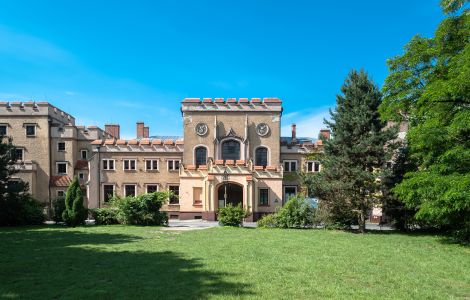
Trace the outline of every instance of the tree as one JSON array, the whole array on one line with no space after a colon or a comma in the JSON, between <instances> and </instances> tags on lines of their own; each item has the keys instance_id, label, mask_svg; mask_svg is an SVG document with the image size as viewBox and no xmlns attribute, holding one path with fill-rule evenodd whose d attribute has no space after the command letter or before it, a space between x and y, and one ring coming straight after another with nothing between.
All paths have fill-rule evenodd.
<instances>
[{"instance_id":1,"label":"tree","mask_svg":"<svg viewBox=\"0 0 470 300\"><path fill-rule=\"evenodd\" d=\"M18 172L17 163L17 155L16 148L13 144L12 139L5 136L0 136L0 226L29 225L36 224L40 224L44 221L44 217L41 205L28 194L28 184L24 181L12 178L14 174Z\"/></svg>"},{"instance_id":2,"label":"tree","mask_svg":"<svg viewBox=\"0 0 470 300\"><path fill-rule=\"evenodd\" d=\"M415 37L405 46L405 53L388 61L389 73L383 88L384 100L380 108L383 120L395 120L404 119L409 122L409 131L407 135L407 144L409 148L409 157L415 167L404 175L404 179L392 190L408 209L416 210L416 219L441 228L448 228L455 232L466 233L470 240L470 56L470 15L467 10L457 16L457 11L464 5L464 1L441 1L444 11L453 14L440 23L433 38Z\"/></svg>"},{"instance_id":3,"label":"tree","mask_svg":"<svg viewBox=\"0 0 470 300\"><path fill-rule=\"evenodd\" d=\"M66 192L65 201L65 209L62 216L63 219L66 224L74 227L81 224L84 224L86 217L87 212L83 204L83 194L80 186L77 177L74 177Z\"/></svg>"},{"instance_id":4,"label":"tree","mask_svg":"<svg viewBox=\"0 0 470 300\"><path fill-rule=\"evenodd\" d=\"M313 195L320 199L323 208L328 210L334 222L348 225L352 222L351 218L355 218L359 226L359 231L364 232L366 219L374 204L378 203L380 196L379 189L380 183L377 179L383 166L388 159L393 148L391 144L386 147L387 142L394 138L396 131L392 128L385 128L385 124L379 118L378 108L381 102L381 94L377 86L371 81L363 70L359 72L352 70L341 89L342 94L337 95L337 104L334 111L330 111L331 121L324 121L332 132L333 139L324 141L324 155L322 161L322 172L315 174L306 182L310 182L309 190L313 191Z\"/></svg>"}]
</instances>

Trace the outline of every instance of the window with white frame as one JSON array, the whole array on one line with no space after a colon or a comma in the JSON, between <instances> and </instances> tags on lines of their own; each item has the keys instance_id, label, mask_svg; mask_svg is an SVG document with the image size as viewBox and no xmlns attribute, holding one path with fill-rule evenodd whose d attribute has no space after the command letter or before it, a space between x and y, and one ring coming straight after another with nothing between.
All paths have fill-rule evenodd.
<instances>
[{"instance_id":1,"label":"window with white frame","mask_svg":"<svg viewBox=\"0 0 470 300\"><path fill-rule=\"evenodd\" d=\"M36 136L36 124L25 124L24 126L25 128L26 136Z\"/></svg>"},{"instance_id":2,"label":"window with white frame","mask_svg":"<svg viewBox=\"0 0 470 300\"><path fill-rule=\"evenodd\" d=\"M8 133L8 125L6 124L0 124L0 136L6 136Z\"/></svg>"},{"instance_id":3,"label":"window with white frame","mask_svg":"<svg viewBox=\"0 0 470 300\"><path fill-rule=\"evenodd\" d=\"M146 166L146 170L150 171L153 170L158 170L159 168L159 160L157 159L147 159L145 162Z\"/></svg>"},{"instance_id":4,"label":"window with white frame","mask_svg":"<svg viewBox=\"0 0 470 300\"><path fill-rule=\"evenodd\" d=\"M124 187L124 195L125 197L132 196L136 196L137 192L136 194L137 187L136 184L125 184Z\"/></svg>"},{"instance_id":5,"label":"window with white frame","mask_svg":"<svg viewBox=\"0 0 470 300\"><path fill-rule=\"evenodd\" d=\"M81 159L84 160L88 158L88 150L82 150L80 151L81 155Z\"/></svg>"},{"instance_id":6,"label":"window with white frame","mask_svg":"<svg viewBox=\"0 0 470 300\"><path fill-rule=\"evenodd\" d=\"M114 159L103 159L102 162L102 169L105 170L115 170L115 163Z\"/></svg>"},{"instance_id":7,"label":"window with white frame","mask_svg":"<svg viewBox=\"0 0 470 300\"><path fill-rule=\"evenodd\" d=\"M146 184L146 192L149 193L153 193L158 191L158 184Z\"/></svg>"},{"instance_id":8,"label":"window with white frame","mask_svg":"<svg viewBox=\"0 0 470 300\"><path fill-rule=\"evenodd\" d=\"M307 161L306 164L306 171L310 173L311 172L319 172L320 170L320 162L316 161Z\"/></svg>"},{"instance_id":9,"label":"window with white frame","mask_svg":"<svg viewBox=\"0 0 470 300\"><path fill-rule=\"evenodd\" d=\"M57 174L67 174L67 162L57 162L56 164L56 168Z\"/></svg>"},{"instance_id":10,"label":"window with white frame","mask_svg":"<svg viewBox=\"0 0 470 300\"><path fill-rule=\"evenodd\" d=\"M168 188L171 193L171 196L169 200L169 204L179 204L179 185L169 185L169 187Z\"/></svg>"},{"instance_id":11,"label":"window with white frame","mask_svg":"<svg viewBox=\"0 0 470 300\"><path fill-rule=\"evenodd\" d=\"M180 160L175 159L171 159L167 161L168 170L171 171L175 171L179 170Z\"/></svg>"},{"instance_id":12,"label":"window with white frame","mask_svg":"<svg viewBox=\"0 0 470 300\"><path fill-rule=\"evenodd\" d=\"M103 187L103 196L104 202L108 202L114 195L114 188L115 188L114 184L104 184Z\"/></svg>"},{"instance_id":13,"label":"window with white frame","mask_svg":"<svg viewBox=\"0 0 470 300\"><path fill-rule=\"evenodd\" d=\"M285 160L283 161L284 167L284 171L287 172L293 172L297 171L297 160Z\"/></svg>"},{"instance_id":14,"label":"window with white frame","mask_svg":"<svg viewBox=\"0 0 470 300\"><path fill-rule=\"evenodd\" d=\"M24 149L22 148L16 148L15 151L16 160L19 161L23 161L24 159Z\"/></svg>"},{"instance_id":15,"label":"window with white frame","mask_svg":"<svg viewBox=\"0 0 470 300\"><path fill-rule=\"evenodd\" d=\"M123 169L126 170L136 170L136 159L124 159L123 162Z\"/></svg>"},{"instance_id":16,"label":"window with white frame","mask_svg":"<svg viewBox=\"0 0 470 300\"><path fill-rule=\"evenodd\" d=\"M66 142L58 142L57 145L57 150L60 151L64 151L66 150L65 143Z\"/></svg>"}]
</instances>

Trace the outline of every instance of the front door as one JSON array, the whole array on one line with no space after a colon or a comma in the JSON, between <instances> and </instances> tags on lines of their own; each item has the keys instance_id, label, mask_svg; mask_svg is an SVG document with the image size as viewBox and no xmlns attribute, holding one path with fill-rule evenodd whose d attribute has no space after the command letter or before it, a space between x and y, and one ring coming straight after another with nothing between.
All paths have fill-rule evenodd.
<instances>
[{"instance_id":1,"label":"front door","mask_svg":"<svg viewBox=\"0 0 470 300\"><path fill-rule=\"evenodd\" d=\"M225 207L229 203L233 205L234 206L236 206L243 203L243 187L240 185L232 183L227 183L220 185L218 189L218 198L217 196L219 208Z\"/></svg>"}]
</instances>

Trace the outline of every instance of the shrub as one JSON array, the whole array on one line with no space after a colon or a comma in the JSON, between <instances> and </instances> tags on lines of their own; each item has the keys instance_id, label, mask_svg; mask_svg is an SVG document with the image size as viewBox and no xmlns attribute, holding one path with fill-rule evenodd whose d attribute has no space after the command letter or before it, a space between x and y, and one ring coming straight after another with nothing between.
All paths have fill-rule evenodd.
<instances>
[{"instance_id":1,"label":"shrub","mask_svg":"<svg viewBox=\"0 0 470 300\"><path fill-rule=\"evenodd\" d=\"M92 216L95 221L95 224L100 225L104 225L119 224L117 217L118 211L116 208L96 208L98 209L93 209L90 211Z\"/></svg>"},{"instance_id":2,"label":"shrub","mask_svg":"<svg viewBox=\"0 0 470 300\"><path fill-rule=\"evenodd\" d=\"M123 224L142 225L163 225L167 224L168 220L166 213L160 212L161 206L167 201L169 193L165 192L155 192L153 193L145 194L134 197L127 197L121 198L117 197L111 200L111 204L117 211L116 217L119 223Z\"/></svg>"},{"instance_id":3,"label":"shrub","mask_svg":"<svg viewBox=\"0 0 470 300\"><path fill-rule=\"evenodd\" d=\"M298 195L291 197L288 201L278 212L273 215L269 215L265 216L258 222L258 226L263 227L295 228L305 228L312 227L315 223L315 210L310 202L306 200L304 196Z\"/></svg>"},{"instance_id":4,"label":"shrub","mask_svg":"<svg viewBox=\"0 0 470 300\"><path fill-rule=\"evenodd\" d=\"M6 197L0 200L0 226L7 226L30 225L37 225L41 224L45 221L45 217L43 211L44 208L42 204L33 198L29 194L25 194L12 197Z\"/></svg>"},{"instance_id":5,"label":"shrub","mask_svg":"<svg viewBox=\"0 0 470 300\"><path fill-rule=\"evenodd\" d=\"M66 192L65 201L65 209L62 215L63 220L67 225L75 227L76 226L84 223L86 219L87 215L87 211L83 204L83 196L81 188L78 181L78 177L74 177L73 181L69 186Z\"/></svg>"},{"instance_id":6,"label":"shrub","mask_svg":"<svg viewBox=\"0 0 470 300\"><path fill-rule=\"evenodd\" d=\"M63 197L56 197L52 202L53 209L52 216L53 221L57 222L61 222L63 221L62 217L63 213L65 210L65 198Z\"/></svg>"},{"instance_id":7,"label":"shrub","mask_svg":"<svg viewBox=\"0 0 470 300\"><path fill-rule=\"evenodd\" d=\"M247 212L242 208L241 204L236 205L238 206L233 206L233 205L229 203L226 207L220 208L218 211L218 219L220 224L224 226L233 226L238 227L242 225L243 219L247 216Z\"/></svg>"}]
</instances>

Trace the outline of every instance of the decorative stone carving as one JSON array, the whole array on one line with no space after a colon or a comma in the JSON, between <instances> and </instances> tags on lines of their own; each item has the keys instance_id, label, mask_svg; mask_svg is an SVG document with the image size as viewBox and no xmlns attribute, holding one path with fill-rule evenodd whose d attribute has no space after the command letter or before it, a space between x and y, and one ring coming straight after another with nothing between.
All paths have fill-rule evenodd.
<instances>
[{"instance_id":1,"label":"decorative stone carving","mask_svg":"<svg viewBox=\"0 0 470 300\"><path fill-rule=\"evenodd\" d=\"M203 123L198 123L195 128L196 134L200 136L204 136L208 131L208 127L207 124Z\"/></svg>"},{"instance_id":2,"label":"decorative stone carving","mask_svg":"<svg viewBox=\"0 0 470 300\"><path fill-rule=\"evenodd\" d=\"M268 125L264 123L257 124L256 131L259 136L266 136L269 132L269 127Z\"/></svg>"}]
</instances>

